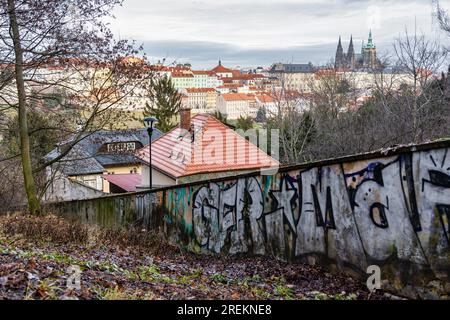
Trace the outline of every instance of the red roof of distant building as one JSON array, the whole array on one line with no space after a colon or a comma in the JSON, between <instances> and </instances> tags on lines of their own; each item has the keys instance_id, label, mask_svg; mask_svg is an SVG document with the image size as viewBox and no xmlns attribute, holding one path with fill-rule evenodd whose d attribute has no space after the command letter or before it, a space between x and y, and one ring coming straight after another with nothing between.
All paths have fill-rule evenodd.
<instances>
[{"instance_id":1,"label":"red roof of distant building","mask_svg":"<svg viewBox=\"0 0 450 320\"><path fill-rule=\"evenodd\" d=\"M207 70L192 70L193 75L194 74L203 75L212 75L212 72Z\"/></svg>"},{"instance_id":2,"label":"red roof of distant building","mask_svg":"<svg viewBox=\"0 0 450 320\"><path fill-rule=\"evenodd\" d=\"M211 71L215 73L233 73L233 70L225 67L220 64L219 65L212 69Z\"/></svg>"},{"instance_id":3,"label":"red roof of distant building","mask_svg":"<svg viewBox=\"0 0 450 320\"><path fill-rule=\"evenodd\" d=\"M174 178L204 173L247 170L279 166L278 162L254 145L212 116L203 114L198 114L191 118L191 123L194 127L194 141L192 141L192 134L178 127L152 142L152 167ZM137 151L137 156L148 163L149 155L149 149L148 145Z\"/></svg>"},{"instance_id":4,"label":"red roof of distant building","mask_svg":"<svg viewBox=\"0 0 450 320\"><path fill-rule=\"evenodd\" d=\"M317 79L324 76L332 76L336 75L336 70L334 69L322 69L315 72L315 78Z\"/></svg>"},{"instance_id":5,"label":"red roof of distant building","mask_svg":"<svg viewBox=\"0 0 450 320\"><path fill-rule=\"evenodd\" d=\"M270 103L275 101L275 99L269 95L267 94L257 94L256 97L261 103Z\"/></svg>"},{"instance_id":6,"label":"red roof of distant building","mask_svg":"<svg viewBox=\"0 0 450 320\"><path fill-rule=\"evenodd\" d=\"M213 92L217 91L213 88L186 88L187 93L200 93Z\"/></svg>"},{"instance_id":7,"label":"red roof of distant building","mask_svg":"<svg viewBox=\"0 0 450 320\"><path fill-rule=\"evenodd\" d=\"M246 100L250 100L254 101L255 99L254 95L250 94L238 93L229 93L225 94L222 94L222 97L227 101L233 101Z\"/></svg>"},{"instance_id":8,"label":"red roof of distant building","mask_svg":"<svg viewBox=\"0 0 450 320\"><path fill-rule=\"evenodd\" d=\"M192 73L188 72L173 71L171 76L173 77L171 78L177 78L175 77L182 78L191 78L195 76Z\"/></svg>"},{"instance_id":9,"label":"red roof of distant building","mask_svg":"<svg viewBox=\"0 0 450 320\"><path fill-rule=\"evenodd\" d=\"M242 87L245 85L238 83L224 83L223 85L218 87L219 88L221 88L236 89Z\"/></svg>"},{"instance_id":10,"label":"red roof of distant building","mask_svg":"<svg viewBox=\"0 0 450 320\"><path fill-rule=\"evenodd\" d=\"M113 184L128 192L131 192L136 191L136 186L140 185L141 183L141 175L137 174L105 174L107 175L102 175L103 179L104 179Z\"/></svg>"}]
</instances>

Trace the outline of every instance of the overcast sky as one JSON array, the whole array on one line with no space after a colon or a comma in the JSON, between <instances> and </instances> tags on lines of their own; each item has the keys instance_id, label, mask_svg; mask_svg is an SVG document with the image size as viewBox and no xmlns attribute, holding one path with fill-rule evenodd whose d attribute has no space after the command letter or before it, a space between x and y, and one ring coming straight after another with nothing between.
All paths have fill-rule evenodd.
<instances>
[{"instance_id":1,"label":"overcast sky","mask_svg":"<svg viewBox=\"0 0 450 320\"><path fill-rule=\"evenodd\" d=\"M369 27L373 29L374 41L380 51L390 50L392 41L407 27L413 31L416 20L419 30L428 35L433 36L439 32L432 15L431 0L125 0L123 6L116 9L114 13L116 19L111 22L112 29L118 37L136 40L144 45L147 55L154 61L166 57L167 61L190 62L195 68L213 68L220 57L225 65L246 67L267 66L275 62L290 62L319 64L328 62L334 54L339 34L343 36L343 43L346 47L352 33L355 41L355 47L359 50L362 40L367 38ZM450 0L441 0L441 6L450 9Z\"/></svg>"}]
</instances>

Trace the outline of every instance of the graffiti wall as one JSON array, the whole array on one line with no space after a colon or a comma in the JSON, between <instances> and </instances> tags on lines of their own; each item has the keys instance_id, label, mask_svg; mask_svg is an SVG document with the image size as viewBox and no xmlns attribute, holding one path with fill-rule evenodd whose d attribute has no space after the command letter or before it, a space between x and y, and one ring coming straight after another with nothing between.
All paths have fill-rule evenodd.
<instances>
[{"instance_id":1,"label":"graffiti wall","mask_svg":"<svg viewBox=\"0 0 450 320\"><path fill-rule=\"evenodd\" d=\"M285 259L305 258L311 262L317 261L364 274L368 266L375 264L381 267L390 286L397 290L410 291L417 281L429 281L447 292L450 269L450 153L448 147L424 151L403 153L392 156L297 169L281 172L274 176L251 176L164 191L163 205L176 231L182 233L185 244L192 250L228 254L246 253L275 255ZM436 279L443 280L443 284L436 284Z\"/></svg>"},{"instance_id":2,"label":"graffiti wall","mask_svg":"<svg viewBox=\"0 0 450 320\"><path fill-rule=\"evenodd\" d=\"M151 193L137 193L55 204L63 215L77 216L84 221L97 221L109 225L123 225L142 221L146 228L161 228L174 241L193 251L220 254L250 254L275 256L287 260L299 259L367 278L367 266L376 265L382 269L383 288L412 297L450 297L450 141L391 150L366 155L350 157L281 169L275 176L264 176L257 173L228 178L188 184L176 187L156 190Z\"/></svg>"}]
</instances>

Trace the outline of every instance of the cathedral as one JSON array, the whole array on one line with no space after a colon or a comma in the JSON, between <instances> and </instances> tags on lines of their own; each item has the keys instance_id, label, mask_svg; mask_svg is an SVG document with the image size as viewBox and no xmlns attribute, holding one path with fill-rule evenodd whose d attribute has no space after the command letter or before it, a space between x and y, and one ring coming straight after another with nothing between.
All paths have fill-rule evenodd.
<instances>
[{"instance_id":1,"label":"cathedral","mask_svg":"<svg viewBox=\"0 0 450 320\"><path fill-rule=\"evenodd\" d=\"M372 33L370 30L368 41L366 45L363 42L361 50L361 53L356 53L354 48L353 41L353 37L351 36L349 47L347 53L344 53L341 41L341 36L339 39L335 60L335 68L341 70L375 69L378 68L380 64L377 58L376 47L373 42Z\"/></svg>"}]
</instances>

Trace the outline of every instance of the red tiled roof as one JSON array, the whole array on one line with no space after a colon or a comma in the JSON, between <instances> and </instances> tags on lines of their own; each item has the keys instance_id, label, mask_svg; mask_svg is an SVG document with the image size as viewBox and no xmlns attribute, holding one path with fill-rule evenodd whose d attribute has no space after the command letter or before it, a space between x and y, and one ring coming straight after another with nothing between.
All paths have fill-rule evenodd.
<instances>
[{"instance_id":1,"label":"red tiled roof","mask_svg":"<svg viewBox=\"0 0 450 320\"><path fill-rule=\"evenodd\" d=\"M215 73L233 73L233 70L225 67L220 64L219 65L212 69L211 71Z\"/></svg>"},{"instance_id":2,"label":"red tiled roof","mask_svg":"<svg viewBox=\"0 0 450 320\"><path fill-rule=\"evenodd\" d=\"M107 175L102 175L103 179L104 179L113 184L121 188L126 191L131 192L136 191L136 186L140 185L141 183L141 175L137 174L111 174Z\"/></svg>"},{"instance_id":3,"label":"red tiled roof","mask_svg":"<svg viewBox=\"0 0 450 320\"><path fill-rule=\"evenodd\" d=\"M218 87L221 88L225 88L236 89L244 86L243 84L235 83L225 83L221 86Z\"/></svg>"},{"instance_id":4,"label":"red tiled roof","mask_svg":"<svg viewBox=\"0 0 450 320\"><path fill-rule=\"evenodd\" d=\"M186 88L187 93L193 93L214 92L217 91L213 88Z\"/></svg>"},{"instance_id":5,"label":"red tiled roof","mask_svg":"<svg viewBox=\"0 0 450 320\"><path fill-rule=\"evenodd\" d=\"M238 78L242 76L242 73L238 70L231 70L232 74L233 79L234 78Z\"/></svg>"},{"instance_id":6,"label":"red tiled roof","mask_svg":"<svg viewBox=\"0 0 450 320\"><path fill-rule=\"evenodd\" d=\"M184 72L173 71L171 76L173 77L171 78L176 78L174 77L181 78L192 78L195 76L192 73Z\"/></svg>"},{"instance_id":7,"label":"red tiled roof","mask_svg":"<svg viewBox=\"0 0 450 320\"><path fill-rule=\"evenodd\" d=\"M212 72L207 70L192 70L193 75L194 74L203 75L212 75Z\"/></svg>"},{"instance_id":8,"label":"red tiled roof","mask_svg":"<svg viewBox=\"0 0 450 320\"><path fill-rule=\"evenodd\" d=\"M254 101L255 99L254 95L241 93L228 93L226 94L222 94L222 97L227 101L234 101L245 100L249 100Z\"/></svg>"},{"instance_id":9,"label":"red tiled roof","mask_svg":"<svg viewBox=\"0 0 450 320\"><path fill-rule=\"evenodd\" d=\"M257 99L262 103L270 103L275 101L275 99L269 95L265 94L260 94L262 95L256 95Z\"/></svg>"},{"instance_id":10,"label":"red tiled roof","mask_svg":"<svg viewBox=\"0 0 450 320\"><path fill-rule=\"evenodd\" d=\"M194 143L191 133L178 127L152 142L152 166L170 176L176 178L203 173L249 170L277 166L278 162L254 145L212 116L203 114L198 114L191 118L191 122L194 126ZM148 163L149 155L149 149L148 145L137 151L137 156Z\"/></svg>"}]
</instances>

